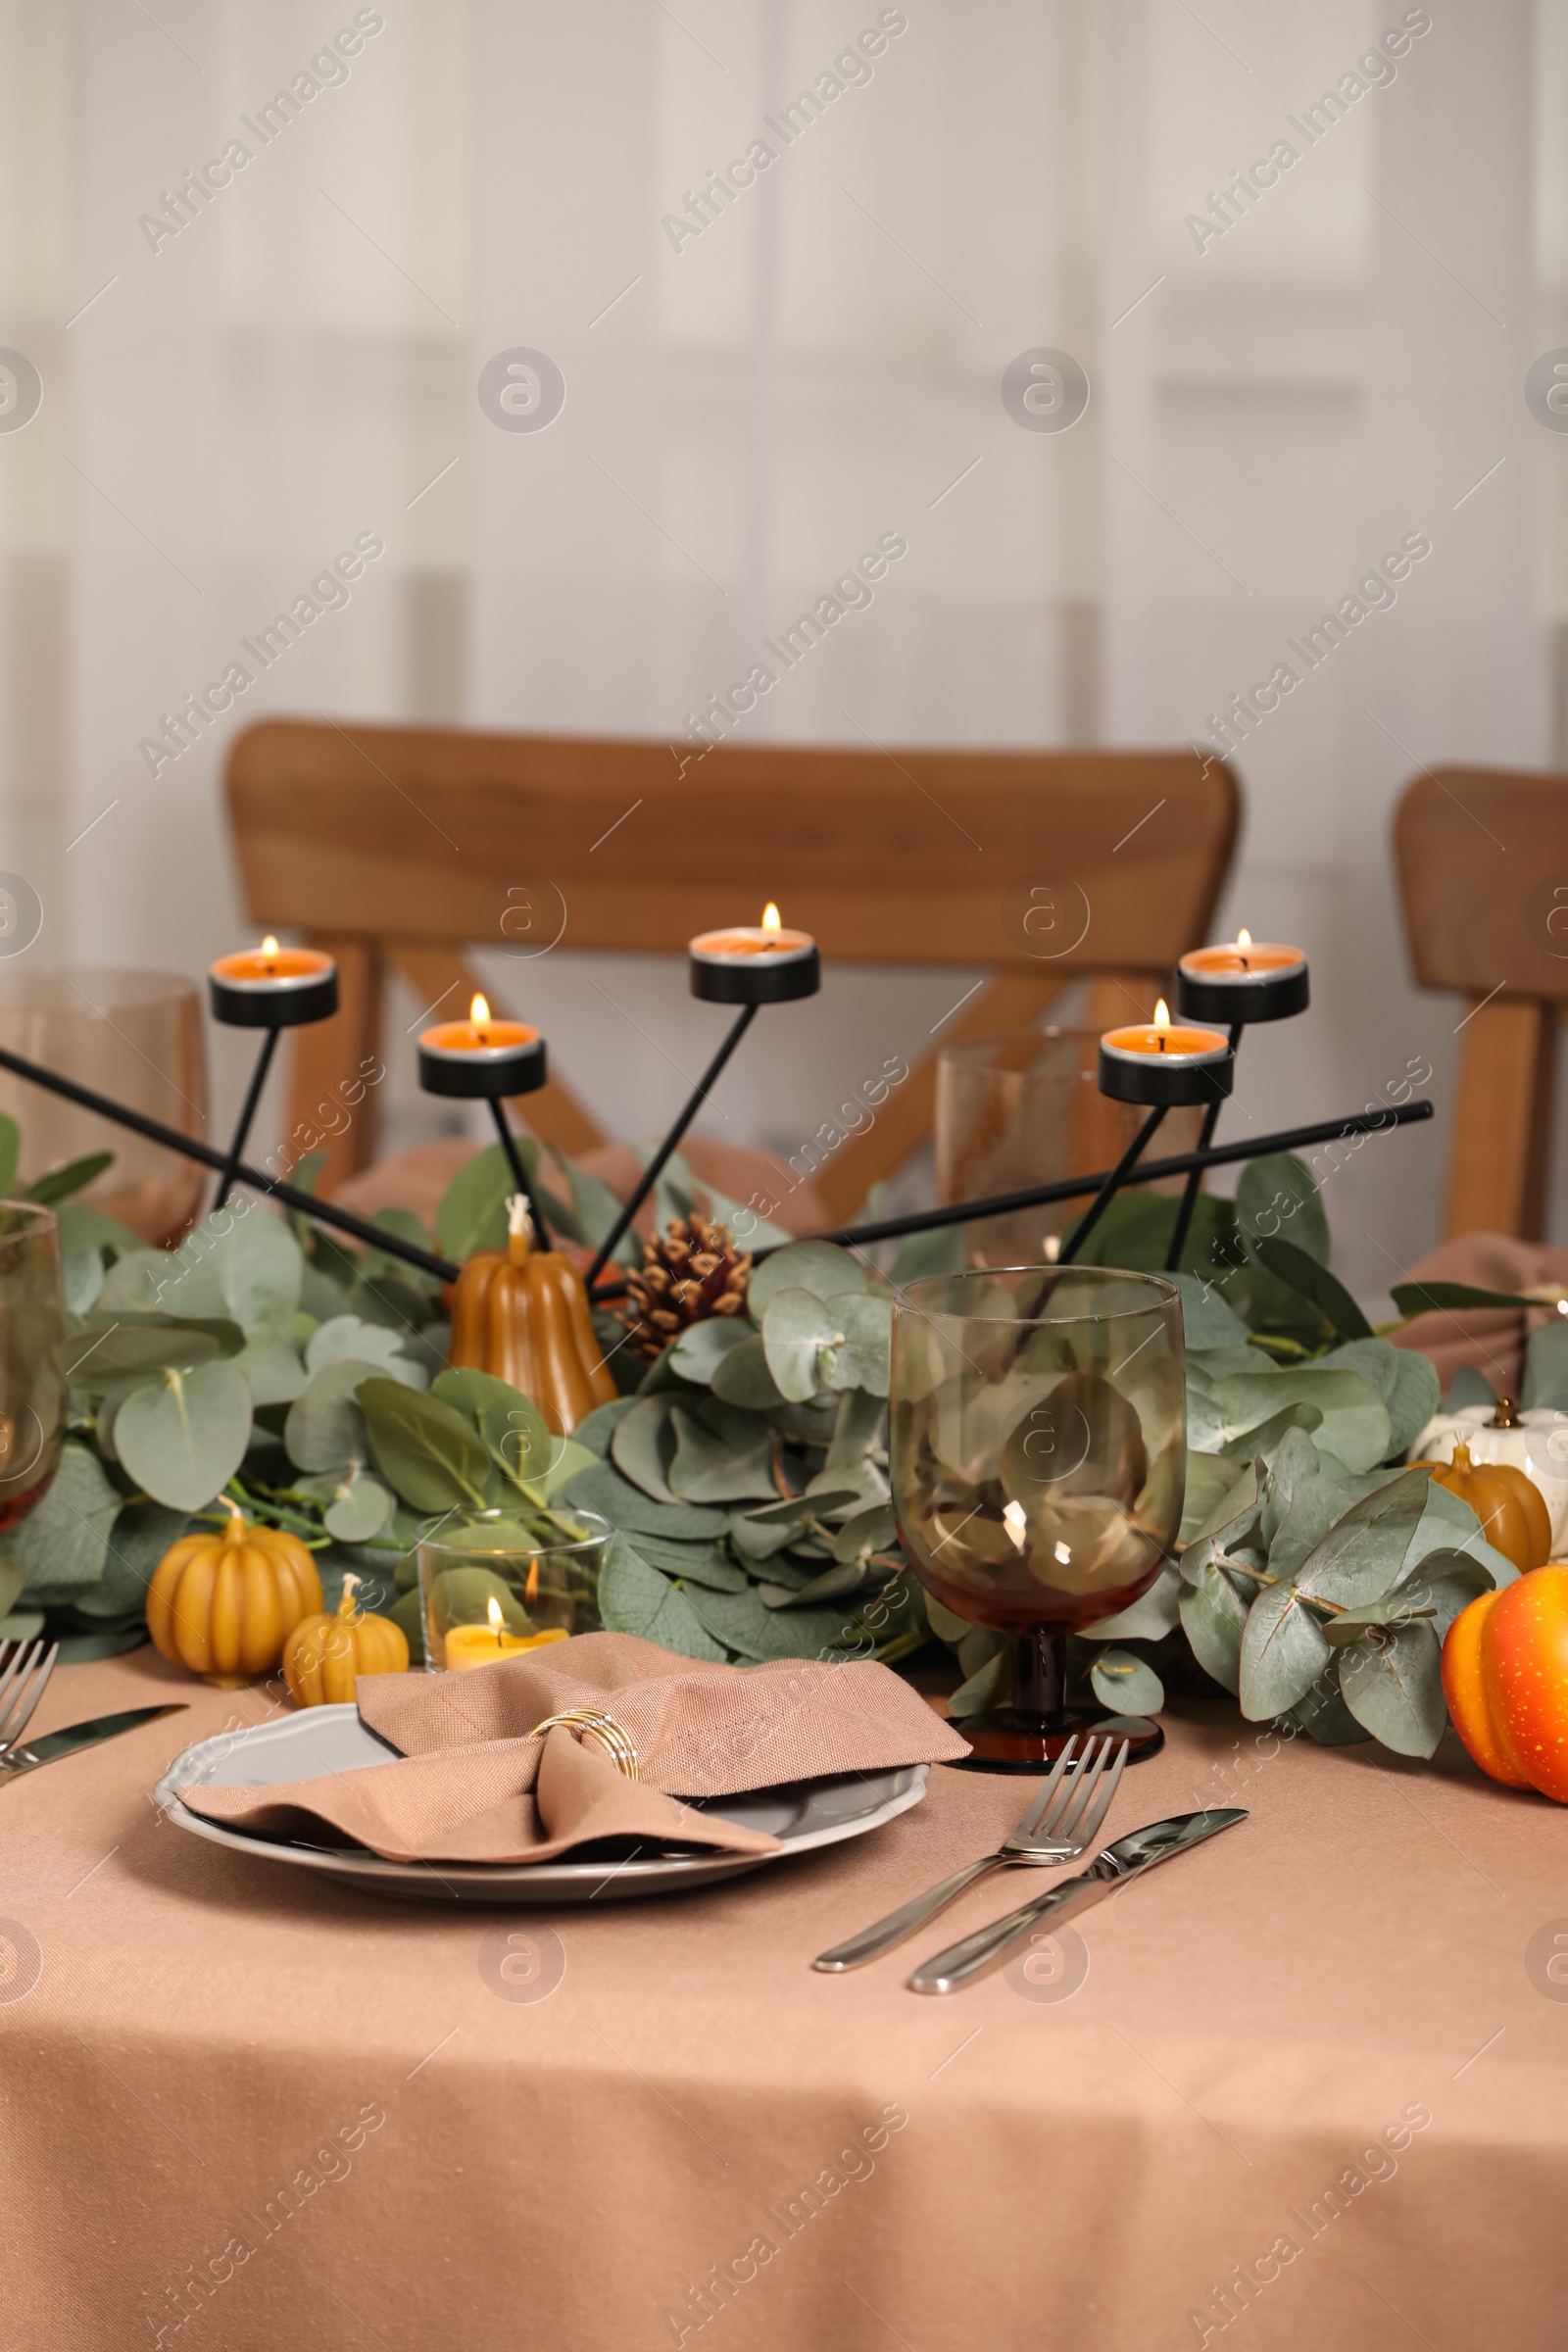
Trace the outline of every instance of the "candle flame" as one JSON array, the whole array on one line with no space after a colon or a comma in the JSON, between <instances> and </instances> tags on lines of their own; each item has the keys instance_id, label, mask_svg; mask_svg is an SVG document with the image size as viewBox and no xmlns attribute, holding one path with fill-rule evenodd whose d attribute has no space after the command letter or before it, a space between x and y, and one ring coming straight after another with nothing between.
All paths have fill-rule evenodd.
<instances>
[{"instance_id":1,"label":"candle flame","mask_svg":"<svg viewBox=\"0 0 1568 2352\"><path fill-rule=\"evenodd\" d=\"M1239 949L1244 950L1248 949L1252 945L1251 934L1243 926L1238 933L1236 944Z\"/></svg>"},{"instance_id":2,"label":"candle flame","mask_svg":"<svg viewBox=\"0 0 1568 2352\"><path fill-rule=\"evenodd\" d=\"M530 1564L525 1590L525 1600L530 1603L536 1599L538 1585L538 1562L535 1558Z\"/></svg>"},{"instance_id":3,"label":"candle flame","mask_svg":"<svg viewBox=\"0 0 1568 2352\"><path fill-rule=\"evenodd\" d=\"M487 1601L487 1612L491 1629L495 1634L499 1643L501 1640L504 1622L502 1609L498 1599L492 1594Z\"/></svg>"},{"instance_id":4,"label":"candle flame","mask_svg":"<svg viewBox=\"0 0 1568 2352\"><path fill-rule=\"evenodd\" d=\"M491 1015L487 1001L482 994L476 993L471 1000L469 1014L470 1023L476 1027L483 1028L489 1025Z\"/></svg>"},{"instance_id":5,"label":"candle flame","mask_svg":"<svg viewBox=\"0 0 1568 2352\"><path fill-rule=\"evenodd\" d=\"M275 937L270 935L265 938L260 951L263 957L269 959L275 958L279 953L279 943Z\"/></svg>"},{"instance_id":6,"label":"candle flame","mask_svg":"<svg viewBox=\"0 0 1568 2352\"><path fill-rule=\"evenodd\" d=\"M1153 1020L1155 1029L1166 1030L1170 1028L1170 1015L1166 1002L1161 998L1156 1004Z\"/></svg>"},{"instance_id":7,"label":"candle flame","mask_svg":"<svg viewBox=\"0 0 1568 2352\"><path fill-rule=\"evenodd\" d=\"M781 928L781 918L777 905L769 901L764 908L761 919L761 928L766 931L775 932Z\"/></svg>"}]
</instances>

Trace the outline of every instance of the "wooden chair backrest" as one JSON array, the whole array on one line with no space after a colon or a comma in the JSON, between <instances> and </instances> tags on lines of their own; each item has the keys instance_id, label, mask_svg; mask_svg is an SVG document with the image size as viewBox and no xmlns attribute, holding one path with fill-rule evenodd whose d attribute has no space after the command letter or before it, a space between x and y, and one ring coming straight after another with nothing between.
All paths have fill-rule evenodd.
<instances>
[{"instance_id":1,"label":"wooden chair backrest","mask_svg":"<svg viewBox=\"0 0 1568 2352\"><path fill-rule=\"evenodd\" d=\"M445 1018L467 1003L464 945L504 945L511 888L533 920L552 920L564 900L566 948L681 952L694 933L759 917L766 899L817 938L827 961L985 966L998 975L944 1031L944 1041L1033 1021L1073 978L1089 973L1092 1025L1146 1016L1180 954L1205 938L1235 845L1240 790L1228 767L1192 752L1050 752L669 745L648 740L517 736L275 720L246 730L230 751L226 783L241 881L251 919L333 949L342 965L343 1012L298 1038L290 1120L311 1122L319 1094L375 1044L383 969L400 969L425 1004L448 997ZM891 1100L871 1132L843 1146L815 1179L834 1215L847 1215L930 1129L935 1052ZM515 1106L535 1132L574 1153L602 1139L565 1085L558 1081ZM374 1150L373 1117L361 1112L334 1152L331 1179L367 1164Z\"/></svg>"},{"instance_id":2,"label":"wooden chair backrest","mask_svg":"<svg viewBox=\"0 0 1568 2352\"><path fill-rule=\"evenodd\" d=\"M1408 942L1416 977L1423 987L1468 996L1472 1004L1461 1024L1462 1054L1446 1218L1447 1237L1479 1229L1540 1240L1544 1223L1556 1025L1568 1014L1568 775L1451 766L1423 772L1406 785L1396 813L1395 843Z\"/></svg>"}]
</instances>

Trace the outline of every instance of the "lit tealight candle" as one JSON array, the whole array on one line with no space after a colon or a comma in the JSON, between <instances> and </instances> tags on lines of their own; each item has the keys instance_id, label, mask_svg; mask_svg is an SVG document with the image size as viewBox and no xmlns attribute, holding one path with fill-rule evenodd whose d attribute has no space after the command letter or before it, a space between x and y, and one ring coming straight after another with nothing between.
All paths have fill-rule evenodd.
<instances>
[{"instance_id":1,"label":"lit tealight candle","mask_svg":"<svg viewBox=\"0 0 1568 2352\"><path fill-rule=\"evenodd\" d=\"M1235 1058L1226 1036L1212 1029L1172 1025L1164 1000L1158 1002L1153 1022L1106 1032L1100 1041L1099 1091L1113 1099L1152 1106L1206 1104L1231 1093Z\"/></svg>"},{"instance_id":2,"label":"lit tealight candle","mask_svg":"<svg viewBox=\"0 0 1568 2352\"><path fill-rule=\"evenodd\" d=\"M734 927L698 936L689 942L690 984L693 995L706 1001L742 1004L758 1004L797 1000L816 993L820 985L820 960L817 946L809 934L783 926L777 906L769 903L759 925Z\"/></svg>"},{"instance_id":3,"label":"lit tealight candle","mask_svg":"<svg viewBox=\"0 0 1568 2352\"><path fill-rule=\"evenodd\" d=\"M474 995L466 1021L451 1021L421 1032L418 1041L418 1073L421 1089L436 1096L498 1100L538 1089L547 1081L546 1043L534 1028L519 1022L492 1017L484 996Z\"/></svg>"},{"instance_id":4,"label":"lit tealight candle","mask_svg":"<svg viewBox=\"0 0 1568 2352\"><path fill-rule=\"evenodd\" d=\"M268 936L259 949L220 957L210 968L210 1002L215 1018L227 1025L274 1028L308 1024L331 1016L338 1008L337 967L332 956L318 950L280 947L275 937Z\"/></svg>"},{"instance_id":5,"label":"lit tealight candle","mask_svg":"<svg viewBox=\"0 0 1568 2352\"><path fill-rule=\"evenodd\" d=\"M1309 1002L1308 968L1303 953L1295 947L1253 941L1244 927L1235 942L1204 947L1180 958L1177 977L1178 1009L1187 1017L1242 1025L1289 1017L1305 1009Z\"/></svg>"},{"instance_id":6,"label":"lit tealight candle","mask_svg":"<svg viewBox=\"0 0 1568 2352\"><path fill-rule=\"evenodd\" d=\"M487 1604L488 1623L451 1627L444 1637L444 1660L447 1671L464 1671L493 1664L505 1658L567 1638L564 1628L550 1628L520 1636L507 1631L500 1602L492 1595Z\"/></svg>"}]
</instances>

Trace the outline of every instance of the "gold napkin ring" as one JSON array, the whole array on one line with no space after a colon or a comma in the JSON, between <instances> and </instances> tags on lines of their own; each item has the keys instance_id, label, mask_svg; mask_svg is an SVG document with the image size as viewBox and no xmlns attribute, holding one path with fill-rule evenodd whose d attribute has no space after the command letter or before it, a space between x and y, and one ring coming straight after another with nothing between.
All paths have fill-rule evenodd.
<instances>
[{"instance_id":1,"label":"gold napkin ring","mask_svg":"<svg viewBox=\"0 0 1568 2352\"><path fill-rule=\"evenodd\" d=\"M639 1777L637 1750L630 1737L614 1718L606 1712L588 1707L580 1707L548 1717L527 1736L536 1739L552 1728L561 1727L577 1730L584 1740L592 1740L607 1751L622 1776L635 1782Z\"/></svg>"}]
</instances>

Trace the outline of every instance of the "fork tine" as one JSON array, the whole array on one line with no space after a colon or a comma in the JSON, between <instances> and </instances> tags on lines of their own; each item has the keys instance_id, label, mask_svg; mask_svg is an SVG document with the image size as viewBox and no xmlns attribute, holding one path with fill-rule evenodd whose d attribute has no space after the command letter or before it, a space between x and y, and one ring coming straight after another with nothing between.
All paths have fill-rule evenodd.
<instances>
[{"instance_id":1,"label":"fork tine","mask_svg":"<svg viewBox=\"0 0 1568 2352\"><path fill-rule=\"evenodd\" d=\"M1074 1839L1080 1846L1083 1841L1082 1823L1088 1817L1111 1755L1112 1741L1108 1736L1101 1740L1099 1751L1091 1763L1087 1755L1074 1780L1073 1802L1056 1824L1056 1833L1065 1838Z\"/></svg>"},{"instance_id":2,"label":"fork tine","mask_svg":"<svg viewBox=\"0 0 1568 2352\"><path fill-rule=\"evenodd\" d=\"M1069 1740L1031 1806L1013 1834L1017 1836L1031 1836L1039 1834L1062 1791L1062 1784L1077 1743L1076 1738Z\"/></svg>"},{"instance_id":3,"label":"fork tine","mask_svg":"<svg viewBox=\"0 0 1568 2352\"><path fill-rule=\"evenodd\" d=\"M1081 1851L1092 1845L1113 1798L1130 1750L1130 1742L1124 1740L1119 1743L1108 1773L1100 1782L1096 1799L1087 1818L1082 1821L1077 1830ZM1102 1763L1112 1744L1107 1737L1102 1759Z\"/></svg>"},{"instance_id":4,"label":"fork tine","mask_svg":"<svg viewBox=\"0 0 1568 2352\"><path fill-rule=\"evenodd\" d=\"M30 1669L35 1646L29 1642L22 1642L13 1646L11 1658L0 1675L0 1722L4 1717L7 1690L19 1668L25 1658Z\"/></svg>"},{"instance_id":5,"label":"fork tine","mask_svg":"<svg viewBox=\"0 0 1568 2352\"><path fill-rule=\"evenodd\" d=\"M9 1750L21 1738L51 1677L58 1654L58 1641L34 1667L30 1687L25 1689L26 1677L18 1687L4 1720L0 1722L0 1747Z\"/></svg>"}]
</instances>

